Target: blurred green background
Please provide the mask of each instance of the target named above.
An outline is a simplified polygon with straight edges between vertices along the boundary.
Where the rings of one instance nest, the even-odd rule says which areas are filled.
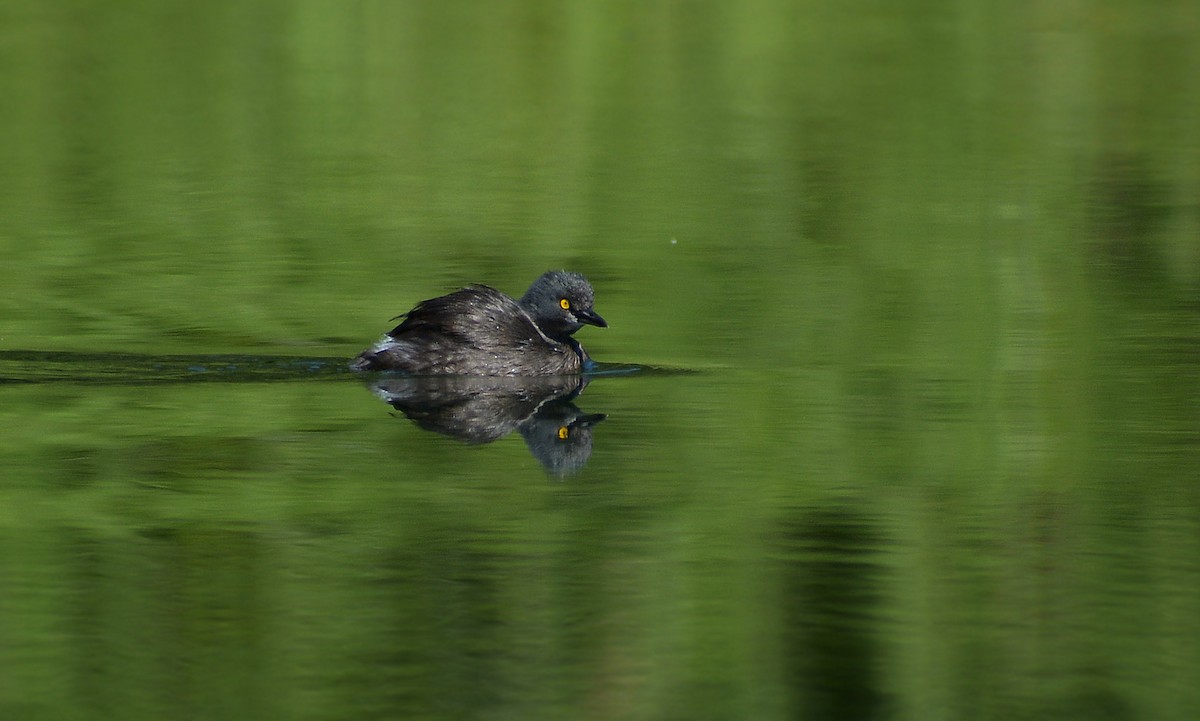
[[[935,2],[121,2],[12,0],[0,14],[0,620],[0,718],[758,718],[1190,719],[1200,708],[1200,109],[1200,15],[1191,1]],[[517,437],[470,447],[413,428],[345,373],[147,378],[160,358],[289,356],[331,369],[363,348],[414,302],[475,281],[516,293],[554,266],[588,274],[610,327],[580,332],[595,359],[702,371],[595,379],[576,404],[603,414],[590,463],[576,477],[548,478]]]

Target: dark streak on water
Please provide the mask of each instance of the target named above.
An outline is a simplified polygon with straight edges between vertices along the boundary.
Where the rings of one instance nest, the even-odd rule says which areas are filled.
[[[201,382],[284,382],[359,379],[365,376],[348,368],[348,358],[225,354],[197,355],[161,355],[122,353],[95,353],[85,354],[22,350],[0,351],[0,384],[38,384],[64,382],[109,385],[128,385]],[[627,363],[595,363],[586,375],[590,377],[641,375],[675,375],[695,372],[684,369],[659,368]]]

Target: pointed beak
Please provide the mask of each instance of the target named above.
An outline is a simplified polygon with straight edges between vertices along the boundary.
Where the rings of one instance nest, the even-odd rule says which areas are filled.
[[[606,419],[607,415],[603,413],[591,414],[581,415],[570,422],[569,426],[573,428],[579,427],[586,428],[593,426]]]
[[[579,322],[592,325],[599,327],[608,327],[607,323],[600,315],[589,309],[590,310],[580,310],[573,313]]]

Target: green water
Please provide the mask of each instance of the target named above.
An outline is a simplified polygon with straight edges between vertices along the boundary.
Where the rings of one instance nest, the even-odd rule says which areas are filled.
[[[14,2],[0,12],[0,719],[1189,719],[1200,713],[1200,184],[1200,14],[1185,0],[1056,3],[544,2]],[[342,366],[415,302],[477,280],[515,294],[554,266],[588,274],[609,329],[585,328],[578,336],[606,369],[577,394],[555,387],[550,410],[596,418],[568,463],[546,465],[530,424],[476,444],[422,429]]]

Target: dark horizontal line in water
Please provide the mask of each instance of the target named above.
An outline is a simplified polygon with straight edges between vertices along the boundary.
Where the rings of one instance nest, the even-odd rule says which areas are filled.
[[[203,382],[268,382],[323,381],[360,378],[364,375],[351,370],[346,357],[314,357],[226,354],[192,355],[160,355],[110,352],[75,353],[22,350],[0,351],[0,384],[31,384],[69,382],[95,384],[122,385]],[[591,377],[686,374],[693,371],[620,363],[596,363],[584,375]]]
[[[0,352],[0,383],[37,383],[72,382],[106,384],[168,383],[210,381],[223,382],[246,382],[324,380],[354,377],[345,358],[317,358],[309,357],[227,354],[195,355],[162,355],[100,352],[88,353],[13,350]]]

